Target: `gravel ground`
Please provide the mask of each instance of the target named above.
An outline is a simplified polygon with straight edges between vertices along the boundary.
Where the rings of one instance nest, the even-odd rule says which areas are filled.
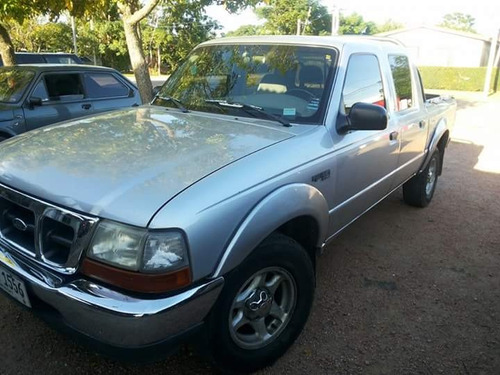
[[[397,191],[345,231],[329,247],[319,261],[317,294],[311,316],[304,332],[286,355],[261,373],[314,374],[500,374],[500,199],[500,157],[498,145],[500,141],[500,94],[483,102],[480,94],[458,94],[460,107],[452,141],[445,157],[445,167],[432,203],[427,209],[411,208],[402,203],[402,191]],[[103,357],[52,330],[17,304],[0,295],[0,373],[5,374],[181,374],[214,373],[207,361],[186,347],[159,363],[144,365],[121,363]]]

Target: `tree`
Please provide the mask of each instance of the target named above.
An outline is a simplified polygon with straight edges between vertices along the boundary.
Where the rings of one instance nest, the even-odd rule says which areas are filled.
[[[443,17],[443,22],[439,26],[451,29],[468,32],[477,33],[473,27],[475,23],[475,18],[469,14],[465,14],[458,12],[447,14]]]
[[[339,34],[348,35],[361,35],[359,34],[367,35],[371,35],[377,33],[377,27],[375,23],[370,21],[366,22],[360,14],[353,13],[347,16],[340,14],[339,27]]]
[[[404,25],[395,21],[391,19],[390,19],[385,22],[385,23],[376,26],[377,32],[378,33],[388,32],[390,31],[404,28]]]
[[[101,21],[83,22],[78,22],[78,36],[77,41],[79,54],[91,58],[95,57],[100,64],[105,66],[109,66],[121,71],[130,71],[130,62],[122,22],[119,20]]]
[[[175,2],[166,2],[160,7],[159,12],[160,16],[155,19],[151,19],[149,24],[143,24],[143,39],[150,56],[150,65],[154,65],[158,69],[158,62],[165,64],[165,70],[170,71],[174,70],[178,65],[196,45],[215,36],[214,31],[220,28],[220,25],[214,20],[206,16],[204,12],[204,8],[211,3],[211,0],[198,1],[188,0],[178,0]]]
[[[273,0],[267,5],[256,8],[256,12],[259,17],[266,20],[260,31],[264,34],[272,34],[291,35],[296,34],[297,28],[297,20],[301,20],[304,25],[300,30],[301,34],[318,35],[327,32],[331,29],[331,17],[327,8],[322,5],[316,0]]]
[[[22,23],[24,19],[42,14],[47,14],[52,20],[63,11],[69,11],[70,15],[79,16],[103,7],[107,0],[89,0],[85,1],[79,0],[9,0],[4,4],[0,5],[0,52],[4,65],[15,65],[14,45],[5,24],[10,21],[15,21]]]
[[[258,35],[262,33],[264,29],[260,26],[256,25],[244,25],[242,26],[241,26],[237,29],[226,33],[226,36],[230,37],[233,36],[247,36]]]

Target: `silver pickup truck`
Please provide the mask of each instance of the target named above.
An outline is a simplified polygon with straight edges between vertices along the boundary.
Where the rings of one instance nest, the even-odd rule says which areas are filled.
[[[285,352],[301,332],[313,303],[317,254],[347,226],[401,185],[406,203],[424,208],[432,199],[457,109],[454,100],[437,97],[426,99],[419,74],[404,48],[390,41],[353,38],[275,36],[220,39],[200,44],[164,85],[150,105],[72,121],[22,134],[0,145],[0,289],[30,309],[45,312],[74,331],[103,344],[124,349],[145,348],[179,340],[200,327],[210,342],[209,348],[218,366],[230,371],[252,371],[269,364]]]

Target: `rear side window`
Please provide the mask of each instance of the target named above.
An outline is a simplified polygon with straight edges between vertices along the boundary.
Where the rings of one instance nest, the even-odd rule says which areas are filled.
[[[385,98],[378,58],[374,55],[369,55],[357,54],[350,57],[347,69],[343,92],[343,98],[346,115],[348,114],[352,106],[356,103],[360,102],[378,105],[385,108]]]
[[[45,75],[45,79],[46,87],[50,100],[73,100],[82,99],[84,96],[84,94],[80,78],[80,74],[76,73],[71,73],[69,74],[49,74]]]
[[[55,55],[44,55],[45,59],[47,63],[64,64],[78,64],[77,60],[71,56],[67,56],[63,55],[59,56]]]
[[[45,62],[44,58],[40,55],[32,54],[16,54],[15,56],[17,65],[18,64],[26,64],[41,63],[45,63]]]
[[[411,73],[408,58],[403,55],[389,55],[389,61],[395,86],[396,96],[396,111],[402,111],[410,108],[414,106],[412,90]]]
[[[128,88],[111,74],[103,73],[85,73],[85,84],[88,97],[93,98],[97,98],[120,97],[127,96],[129,92]]]

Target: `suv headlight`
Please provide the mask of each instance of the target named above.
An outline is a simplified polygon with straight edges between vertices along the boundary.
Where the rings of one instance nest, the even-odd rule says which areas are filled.
[[[101,221],[94,235],[87,254],[89,258],[123,269],[145,273],[165,273],[189,267],[188,249],[182,233],[176,230],[162,231],[150,231],[110,221]]]

